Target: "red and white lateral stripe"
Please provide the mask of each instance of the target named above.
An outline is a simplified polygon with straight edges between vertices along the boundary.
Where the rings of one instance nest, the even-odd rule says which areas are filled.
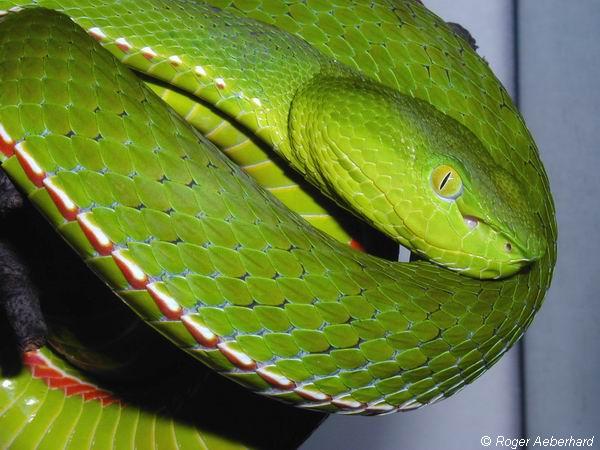
[[[36,187],[43,187],[43,182],[46,177],[46,173],[45,172],[27,150],[23,141],[14,146],[14,151],[21,166],[30,180]]]
[[[0,152],[4,154],[7,158],[13,156],[15,147],[15,143],[11,136],[8,133],[2,124],[0,122]]]
[[[151,60],[157,57],[159,55],[150,47],[143,47],[140,51],[142,54],[146,59]]]
[[[112,252],[114,247],[112,242],[99,226],[94,221],[92,212],[87,212],[76,215],[78,222],[82,230],[93,247],[101,256],[108,256]]]
[[[106,35],[100,28],[96,27],[93,27],[88,30],[88,34],[96,40],[100,42],[106,39]]]
[[[119,249],[120,250],[115,250],[111,253],[115,262],[120,269],[129,284],[135,289],[145,289],[148,284],[148,278],[144,271],[128,256],[125,250]]]
[[[182,322],[186,328],[198,343],[204,347],[211,348],[216,347],[219,342],[219,337],[214,333],[211,330],[198,320],[196,320],[190,315],[184,315],[180,318]]]
[[[146,286],[146,288],[163,314],[170,320],[181,320],[184,311],[177,301],[163,289],[159,283],[151,283]]]
[[[255,371],[257,367],[257,363],[245,353],[236,349],[232,348],[228,343],[219,343],[217,346],[223,355],[233,364],[242,370]]]
[[[60,185],[55,177],[49,177],[42,167],[29,152],[24,142],[16,143],[0,123],[0,151],[7,157],[15,156],[28,177],[35,186],[45,189],[66,221],[77,221],[82,231],[94,249],[102,256],[111,256],[133,290],[146,290],[167,320],[180,320],[196,342],[206,349],[217,348],[234,366],[243,371],[254,372],[276,389],[295,393],[315,406],[331,404],[343,410],[364,408],[364,404],[351,399],[333,399],[328,395],[318,390],[298,387],[294,381],[280,374],[271,367],[259,367],[258,363],[246,353],[232,346],[233,342],[225,342],[196,317],[185,313],[183,308],[160,282],[154,282],[134,260],[126,249],[119,248],[94,220],[93,211],[81,212],[77,205]],[[28,358],[29,364],[38,368],[34,369],[38,375],[47,374],[46,379],[49,386],[62,388],[67,395],[82,395],[86,399],[98,399],[106,404],[116,401],[110,395],[92,385],[82,384],[73,379],[63,377],[65,383],[57,381],[60,374],[46,364],[42,369],[42,356],[31,354]],[[124,52],[130,51],[132,47],[123,37],[115,41]],[[90,29],[89,33],[101,41],[106,37],[100,29]],[[225,89],[225,80],[218,78],[214,81],[219,89]],[[196,69],[197,75],[205,75],[204,69],[197,65]],[[146,48],[147,56],[155,57],[152,49]],[[171,58],[171,62],[177,66],[178,60]]]
[[[115,397],[113,393],[100,389],[99,387],[81,380],[65,373],[60,369],[53,365],[51,361],[47,358],[39,351],[26,352],[23,358],[23,362],[30,370],[34,378],[41,379],[52,389],[61,389],[67,397],[78,395],[84,398],[85,401],[97,400],[105,407],[115,403],[122,404],[121,400]]]
[[[266,381],[273,386],[283,390],[290,390],[295,388],[296,384],[291,380],[286,377],[274,372],[271,368],[267,367],[263,367],[256,370],[257,374]]]
[[[43,184],[50,195],[52,199],[64,218],[68,221],[76,220],[79,210],[75,203],[71,199],[55,182],[53,178],[47,177],[43,180]]]
[[[122,37],[115,39],[115,42],[116,45],[122,52],[127,53],[134,47],[128,42],[126,38]]]

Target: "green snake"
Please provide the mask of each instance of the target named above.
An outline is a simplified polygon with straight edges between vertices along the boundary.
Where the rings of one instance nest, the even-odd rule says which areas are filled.
[[[523,334],[539,308],[551,279],[556,256],[556,225],[548,181],[531,136],[512,101],[485,61],[442,21],[415,0],[339,1],[263,0],[160,1],[108,0],[39,0],[28,3],[1,0],[0,33],[0,160],[3,169],[93,270],[144,320],[190,355],[251,390],[309,409],[354,414],[377,414],[414,409],[452,395],[492,366]],[[52,436],[60,442],[119,441],[121,446],[133,445],[130,414],[173,430],[173,440],[157,446],[173,446],[226,445],[210,433],[125,406],[100,389],[101,406],[50,387],[26,372],[15,378],[3,378],[0,391],[0,444],[34,446],[49,437],[41,431],[39,403],[26,404],[36,394],[63,405],[48,414],[56,421],[78,407],[76,417]],[[354,236],[331,201],[413,251],[420,259],[406,264],[378,258],[347,246]],[[46,348],[27,356],[29,365],[48,367],[84,381],[86,376]],[[84,423],[86,407],[112,424],[106,435]],[[315,185],[326,197],[314,198]]]

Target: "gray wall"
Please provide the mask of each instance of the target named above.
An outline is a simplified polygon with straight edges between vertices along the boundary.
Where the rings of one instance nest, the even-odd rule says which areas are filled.
[[[557,210],[559,229],[558,262],[552,286],[546,301],[525,341],[526,424],[529,435],[545,434],[590,435],[597,432],[596,440],[600,441],[600,283],[600,89],[600,0],[561,1],[557,0],[524,0],[519,3],[519,77],[521,108],[526,120],[538,143],[550,178]]]
[[[495,72],[513,94],[518,89],[521,109],[538,144],[549,175],[556,203],[559,226],[559,259],[554,280],[545,304],[525,338],[521,355],[521,346],[514,348],[494,367],[474,384],[448,400],[413,412],[374,418],[331,416],[301,448],[305,450],[336,448],[381,450],[458,449],[483,449],[480,440],[483,435],[515,437],[558,436],[590,437],[600,429],[600,353],[592,346],[600,344],[600,297],[600,177],[596,174],[600,169],[600,1],[521,0],[515,4],[512,0],[424,0],[427,6],[447,20],[460,23],[471,31]]]

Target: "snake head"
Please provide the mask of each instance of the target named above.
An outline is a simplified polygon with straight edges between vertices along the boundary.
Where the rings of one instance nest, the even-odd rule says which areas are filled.
[[[376,228],[430,261],[475,278],[494,279],[510,276],[541,257],[546,251],[542,221],[528,205],[528,185],[540,185],[523,178],[517,166],[504,167],[475,135],[459,122],[436,109],[428,103],[362,80],[325,80],[300,93],[294,101],[290,117],[290,135],[294,153],[292,158],[294,165],[338,203],[357,214]]]
[[[443,147],[439,148],[436,142],[429,142],[431,151],[423,163],[422,179],[429,179],[429,186],[423,184],[421,190],[426,202],[433,206],[423,240],[435,248],[417,250],[440,264],[479,278],[501,278],[514,274],[530,263],[542,257],[545,251],[541,221],[531,211],[527,204],[528,193],[520,179],[512,175],[500,165],[483,156],[487,154],[475,137],[463,136],[460,141],[452,139],[452,133],[448,133]],[[469,156],[472,150],[475,156]]]

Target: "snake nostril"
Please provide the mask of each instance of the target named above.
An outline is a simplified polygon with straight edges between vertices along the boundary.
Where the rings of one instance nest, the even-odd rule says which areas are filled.
[[[505,249],[507,252],[511,252],[512,250],[512,244],[509,242],[508,241],[505,245]]]

